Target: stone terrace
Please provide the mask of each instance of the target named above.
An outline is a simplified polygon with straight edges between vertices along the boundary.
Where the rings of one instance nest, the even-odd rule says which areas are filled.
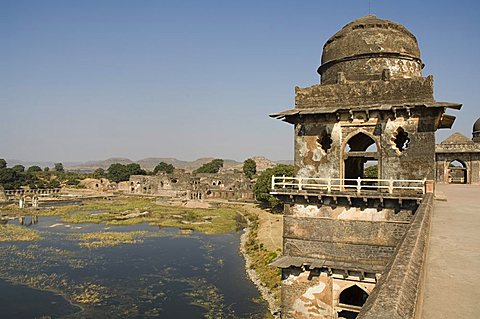
[[[426,262],[426,275],[422,318],[426,319],[459,318],[479,318],[480,309],[480,186],[466,185],[437,185],[437,191],[443,192],[447,198],[446,202],[435,201],[430,237],[430,244]]]

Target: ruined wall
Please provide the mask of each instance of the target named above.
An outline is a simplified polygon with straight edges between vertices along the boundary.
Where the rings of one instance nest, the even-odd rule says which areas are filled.
[[[134,194],[146,194],[177,198],[201,200],[208,198],[217,198],[231,200],[254,200],[253,186],[250,180],[245,178],[244,174],[232,173],[206,174],[193,174],[182,172],[175,172],[172,174],[161,174],[153,176],[135,175],[131,175],[128,185],[127,193]]]
[[[111,182],[107,179],[105,178],[97,179],[91,178],[87,178],[79,182],[81,183],[79,184],[86,188],[98,191],[108,191],[117,190],[117,183]]]

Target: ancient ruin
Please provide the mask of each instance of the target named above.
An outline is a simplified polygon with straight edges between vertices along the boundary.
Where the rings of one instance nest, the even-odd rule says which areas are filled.
[[[283,255],[272,264],[282,269],[282,319],[329,318],[413,318],[419,293],[433,198],[432,194],[435,177],[435,131],[440,128],[451,128],[455,117],[444,114],[447,108],[460,109],[461,104],[435,101],[433,94],[433,76],[422,76],[423,65],[416,37],[400,24],[368,15],[346,25],[325,43],[318,73],[322,83],[306,88],[295,87],[295,108],[271,116],[294,125],[296,177],[276,177],[272,179],[272,194],[285,203]]]
[[[163,173],[153,176],[139,175],[132,175],[126,185],[119,185],[119,190],[123,190],[126,194],[135,194],[156,195],[164,197],[188,200],[221,199],[226,200],[253,201],[255,198],[253,192],[253,185],[250,179],[246,178],[243,173],[233,173],[225,172],[216,174],[194,173],[189,173],[177,168],[173,173],[169,174]]]
[[[480,118],[475,123],[473,127],[472,139],[469,139],[463,135],[457,132],[452,135],[436,146],[436,182],[442,183],[480,184]]]

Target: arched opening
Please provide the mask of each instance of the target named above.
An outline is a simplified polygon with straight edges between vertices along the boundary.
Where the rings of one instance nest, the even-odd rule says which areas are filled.
[[[465,163],[459,160],[455,160],[451,162],[450,161],[448,168],[448,179],[449,183],[456,184],[466,184],[468,180],[467,179],[468,175],[467,172],[467,168]]]
[[[378,170],[378,158],[377,145],[373,138],[361,132],[360,132],[349,139],[345,147],[344,176],[345,179],[369,178],[376,179],[379,177]],[[349,181],[351,182],[346,181],[346,184],[351,184],[355,182]]]
[[[361,308],[365,303],[368,297],[369,296],[367,292],[356,285],[354,285],[342,291],[339,296],[339,306],[341,307],[343,306],[348,309],[343,309],[337,313],[339,318],[353,319],[357,317],[359,312],[360,312]]]
[[[366,301],[368,297],[368,293],[366,292],[358,286],[354,285],[346,289],[341,292],[339,298],[339,302],[342,304],[355,306],[360,307],[362,307]]]

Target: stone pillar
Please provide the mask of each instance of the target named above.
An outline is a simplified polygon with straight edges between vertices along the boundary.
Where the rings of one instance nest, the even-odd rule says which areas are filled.
[[[18,204],[19,202],[19,208],[22,209],[25,207],[25,199],[23,195],[22,197],[20,197]]]
[[[37,208],[39,207],[39,200],[38,196],[33,196],[32,199],[32,207]]]

